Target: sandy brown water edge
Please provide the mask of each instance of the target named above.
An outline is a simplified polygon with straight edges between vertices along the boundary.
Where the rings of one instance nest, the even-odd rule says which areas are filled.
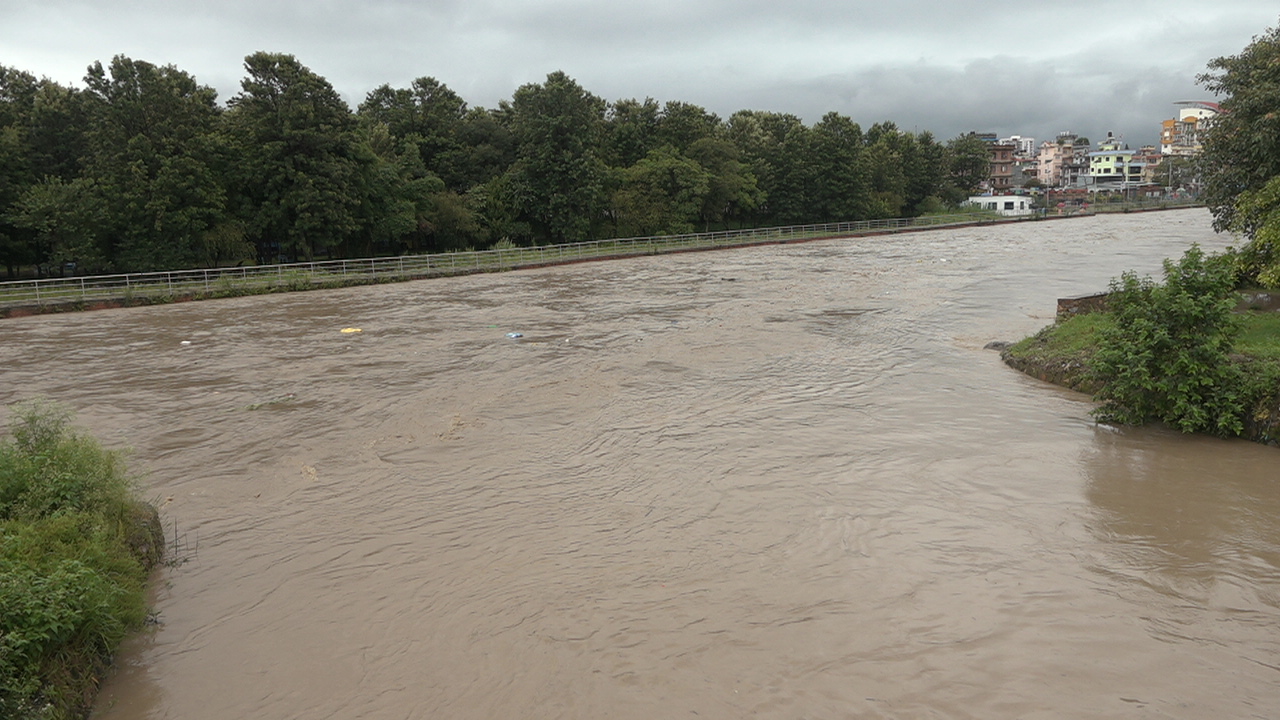
[[[984,344],[1024,336],[1051,321],[1055,299],[1095,289],[1126,268],[1150,273],[1193,242],[1220,247],[1205,211],[1181,211],[656,257],[399,284],[9,320],[0,325],[0,402],[45,394],[73,405],[87,428],[114,445],[129,445],[165,518],[187,541],[186,561],[161,570],[155,602],[162,624],[130,645],[99,701],[99,718],[858,717],[862,718],[1263,717],[1280,704],[1280,505],[1273,448],[1092,423],[1088,399],[1011,371]]]

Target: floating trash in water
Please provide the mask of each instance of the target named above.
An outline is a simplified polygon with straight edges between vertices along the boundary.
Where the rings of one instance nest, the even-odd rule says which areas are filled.
[[[344,334],[360,333],[363,330],[359,328],[347,327],[349,328],[343,328],[340,332]]]
[[[192,344],[190,340],[184,340],[180,342],[180,345],[187,346],[191,345]]]
[[[510,332],[506,334],[506,337],[514,339],[522,338],[524,334],[517,332]]]

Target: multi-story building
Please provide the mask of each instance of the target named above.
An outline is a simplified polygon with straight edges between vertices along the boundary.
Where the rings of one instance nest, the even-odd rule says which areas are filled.
[[[1009,191],[1013,186],[1014,164],[1014,154],[1017,147],[1012,143],[996,142],[989,145],[990,159],[989,188],[992,192],[1001,193]]]
[[[1123,145],[1120,139],[1109,133],[1107,138],[1099,143],[1099,150],[1087,154],[1089,162],[1088,183],[1097,189],[1114,188],[1127,188],[1141,183],[1145,163],[1138,162],[1133,159],[1134,152]]]
[[[1190,156],[1198,154],[1201,148],[1201,138],[1205,128],[1220,111],[1220,107],[1217,103],[1196,101],[1182,101],[1174,104],[1180,107],[1178,117],[1162,121],[1160,150],[1163,155]]]
[[[1133,156],[1133,162],[1142,163],[1142,175],[1141,179],[1143,183],[1151,184],[1157,182],[1157,174],[1164,158],[1160,153],[1158,147],[1151,145],[1147,145],[1141,147]]]
[[[1073,132],[1065,131],[1058,134],[1055,140],[1041,143],[1037,157],[1038,161],[1038,178],[1044,187],[1072,187],[1081,184],[1083,176],[1087,174],[1087,144]]]
[[[1017,135],[1013,135],[1007,138],[1000,139],[998,143],[1005,144],[1013,144],[1015,147],[1014,155],[1016,159],[1027,159],[1035,157],[1037,148],[1034,138]]]

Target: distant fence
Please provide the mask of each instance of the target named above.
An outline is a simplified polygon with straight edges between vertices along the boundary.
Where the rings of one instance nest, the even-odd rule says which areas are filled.
[[[271,265],[110,275],[98,275],[0,282],[0,309],[28,308],[39,309],[107,303],[140,304],[190,298],[224,297],[278,291],[397,281],[533,267],[588,260],[839,237],[930,228],[1043,218],[998,218],[970,213],[952,215],[837,223],[590,241],[565,244],[378,258],[321,261]]]

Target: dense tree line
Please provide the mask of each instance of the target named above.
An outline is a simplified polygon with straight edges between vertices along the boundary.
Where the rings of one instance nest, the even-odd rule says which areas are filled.
[[[743,109],[725,120],[691,103],[633,99],[605,102],[560,71],[518,89],[495,109],[473,107],[433,77],[418,78],[408,88],[376,87],[353,112],[328,82],[290,55],[261,52],[247,57],[240,92],[220,106],[215,91],[179,69],[122,57],[90,66],[81,90],[0,65],[0,258],[11,277],[24,266],[55,274],[74,266],[76,272],[135,271],[451,250],[499,243],[534,244],[739,227],[873,219],[916,215],[960,202],[986,175],[987,147],[973,135],[940,142],[927,132],[907,133],[888,121],[863,129],[848,117],[832,112],[810,127],[793,115]]]

